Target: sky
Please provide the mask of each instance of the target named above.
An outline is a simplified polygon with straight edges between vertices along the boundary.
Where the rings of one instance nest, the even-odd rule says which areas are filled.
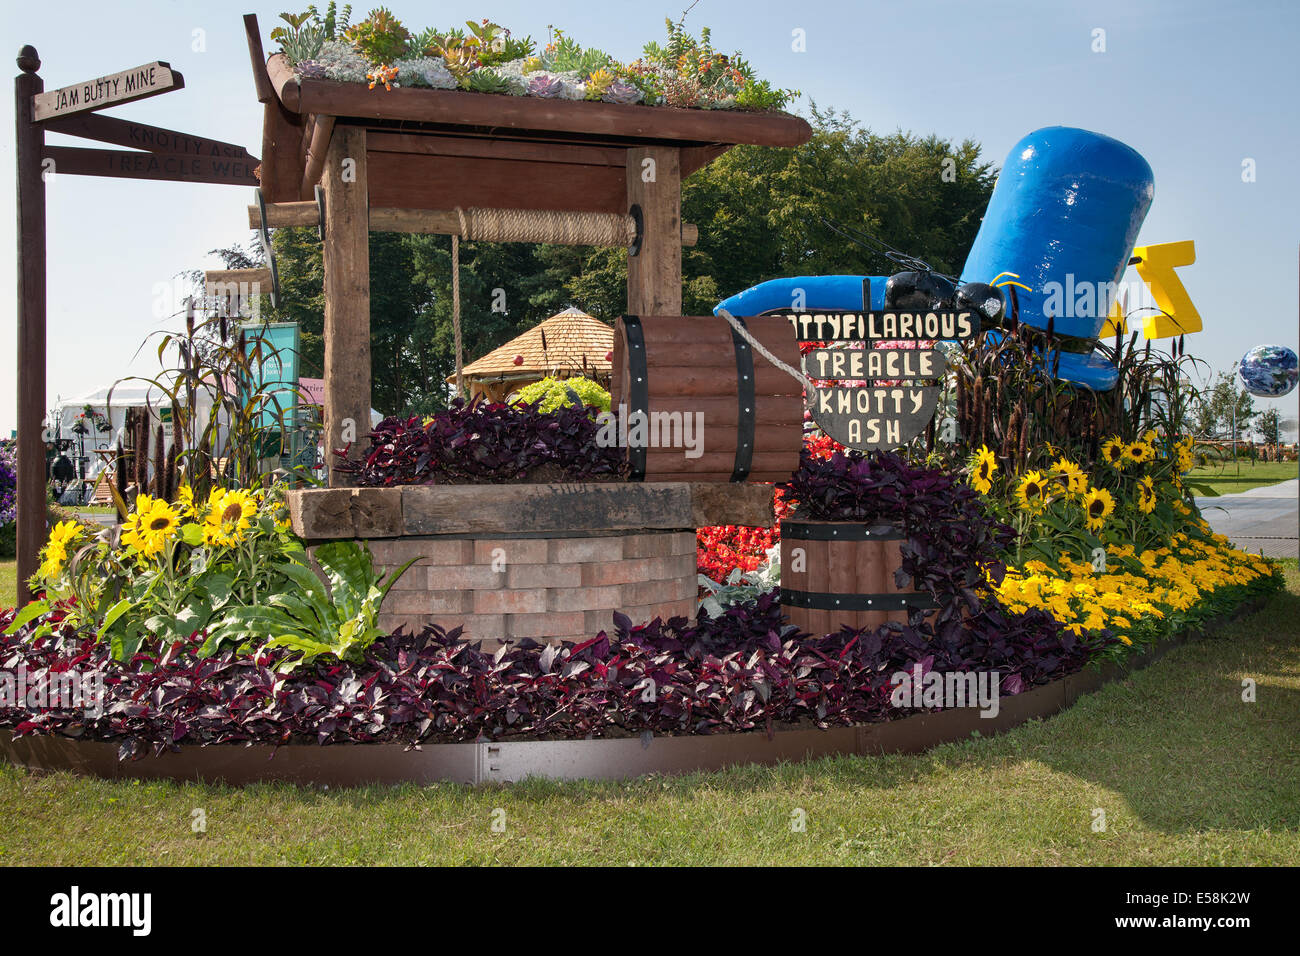
[[[1187,340],[1188,350],[1217,370],[1229,370],[1251,346],[1268,343],[1297,348],[1300,277],[1300,125],[1296,100],[1300,89],[1300,5],[1291,0],[1267,2],[983,0],[901,0],[897,2],[699,0],[686,19],[689,28],[712,27],[715,49],[740,52],[774,85],[802,90],[796,113],[810,104],[847,111],[867,129],[975,140],[998,167],[1021,136],[1047,125],[1070,125],[1105,133],[1137,149],[1154,170],[1155,197],[1138,244],[1195,240],[1198,262],[1178,271],[1206,326]],[[152,331],[175,326],[182,271],[221,266],[207,251],[249,239],[245,214],[252,191],[239,187],[62,176],[48,183],[48,405],[99,388],[127,375],[156,373],[157,356],[140,346]],[[284,5],[247,2],[82,2],[11,4],[0,24],[0,51],[35,45],[47,90],[162,59],[185,76],[185,89],[107,110],[113,115],[261,149],[261,110],[255,95],[240,14],[258,13],[265,40]],[[544,41],[549,23],[625,61],[635,59],[646,40],[663,40],[665,16],[677,19],[689,0],[664,6],[642,2],[388,2],[387,7],[412,30],[487,18]],[[16,337],[14,233],[6,226],[0,236],[0,436],[15,426]],[[0,179],[13,183],[12,139],[0,146]],[[0,189],[0,222],[14,223],[14,189]],[[1297,393],[1277,403],[1283,417],[1296,418]],[[2,129],[13,130],[12,98],[4,96]],[[51,144],[99,145],[50,135]],[[1243,182],[1244,161],[1253,159],[1254,181]],[[369,7],[356,1],[354,21]]]

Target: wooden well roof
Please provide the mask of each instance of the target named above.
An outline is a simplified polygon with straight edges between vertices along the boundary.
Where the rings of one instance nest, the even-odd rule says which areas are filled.
[[[541,377],[556,370],[577,374],[608,376],[612,368],[609,356],[614,344],[614,333],[611,327],[575,308],[568,308],[464,367],[463,374],[467,379],[484,379],[500,375]],[[516,364],[515,357],[522,357],[522,363]],[[447,380],[454,382],[454,375]]]
[[[255,16],[245,19],[259,99],[266,107],[260,177],[266,202],[288,202],[311,199],[336,124],[366,128],[370,208],[451,209],[470,206],[627,213],[627,150],[634,146],[670,146],[680,149],[681,176],[685,177],[739,144],[790,147],[809,141],[811,129],[805,120],[788,114],[627,105],[416,88],[369,89],[367,84],[298,78],[282,53],[265,58]]]

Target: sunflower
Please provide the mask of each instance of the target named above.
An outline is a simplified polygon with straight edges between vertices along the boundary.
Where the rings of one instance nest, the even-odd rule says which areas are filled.
[[[1127,460],[1139,464],[1147,462],[1155,458],[1155,453],[1154,448],[1149,444],[1144,441],[1135,441],[1123,447],[1123,457]]]
[[[1056,483],[1066,495],[1082,494],[1087,490],[1087,476],[1077,464],[1061,456],[1053,465],[1052,469]]]
[[[1101,456],[1106,463],[1118,468],[1123,460],[1124,454],[1126,447],[1124,442],[1119,437],[1112,437],[1101,446]]]
[[[1149,514],[1156,508],[1157,498],[1153,481],[1150,476],[1144,476],[1138,483],[1137,488],[1139,497],[1138,508],[1144,514]]]
[[[1018,486],[1016,494],[1022,509],[1031,513],[1039,513],[1045,508],[1047,501],[1047,481],[1039,471],[1031,471],[1024,476]]]
[[[195,505],[192,487],[187,482],[181,484],[178,489],[176,503],[182,514],[187,515],[194,515],[198,513]]]
[[[209,507],[203,530],[204,540],[207,545],[215,547],[231,547],[241,542],[257,511],[256,499],[246,491],[238,490],[226,491],[214,490],[209,500]]]
[[[123,525],[122,542],[129,550],[150,559],[163,550],[168,540],[174,536],[179,528],[180,518],[175,508],[166,502],[141,493],[136,502],[136,508]]]
[[[84,530],[76,521],[66,520],[58,523],[52,530],[50,535],[49,544],[57,544],[65,548],[71,543],[82,536]]]
[[[996,457],[988,447],[981,444],[972,461],[973,470],[970,476],[970,482],[981,494],[987,494],[992,488],[992,477],[997,469]]]
[[[58,577],[62,572],[63,566],[67,559],[66,547],[61,543],[52,540],[42,552],[43,560],[37,572],[40,578],[47,581]]]
[[[1099,531],[1102,527],[1106,518],[1113,512],[1115,505],[1113,498],[1108,490],[1093,488],[1089,488],[1083,499],[1083,504],[1087,527],[1093,531]]]

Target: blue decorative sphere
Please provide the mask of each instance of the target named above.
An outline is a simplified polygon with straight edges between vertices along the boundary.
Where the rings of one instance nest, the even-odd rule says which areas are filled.
[[[1285,346],[1261,345],[1250,350],[1240,361],[1239,373],[1247,391],[1256,397],[1275,398],[1287,395],[1295,388],[1300,377],[1300,361],[1295,352]]]

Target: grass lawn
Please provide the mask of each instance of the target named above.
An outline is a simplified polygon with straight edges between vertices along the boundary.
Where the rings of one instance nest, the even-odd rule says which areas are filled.
[[[0,559],[0,607],[12,607],[16,601],[17,586],[16,563],[16,559]]]
[[[1189,480],[1207,483],[1220,494],[1238,493],[1257,487],[1274,484],[1289,479],[1296,478],[1299,473],[1295,462],[1264,462],[1252,463],[1248,460],[1237,463],[1229,461],[1219,464],[1195,467],[1188,475]]]
[[[997,737],[944,746],[921,756],[827,759],[791,765],[619,783],[533,783],[477,789],[456,785],[327,791],[270,784],[242,789],[194,784],[107,782],[65,774],[39,775],[0,765],[0,863],[13,864],[597,864],[1300,864],[1300,673],[1300,576],[1291,562],[1287,591],[1259,613],[1171,653],[1157,664],[1080,701],[1068,712]],[[1246,676],[1257,681],[1258,702],[1242,703],[1240,688]],[[206,814],[206,834],[190,830],[195,809]],[[806,831],[791,831],[798,810],[806,814]],[[1105,812],[1105,832],[1092,830],[1098,811]],[[505,822],[504,832],[492,832],[494,813]]]

